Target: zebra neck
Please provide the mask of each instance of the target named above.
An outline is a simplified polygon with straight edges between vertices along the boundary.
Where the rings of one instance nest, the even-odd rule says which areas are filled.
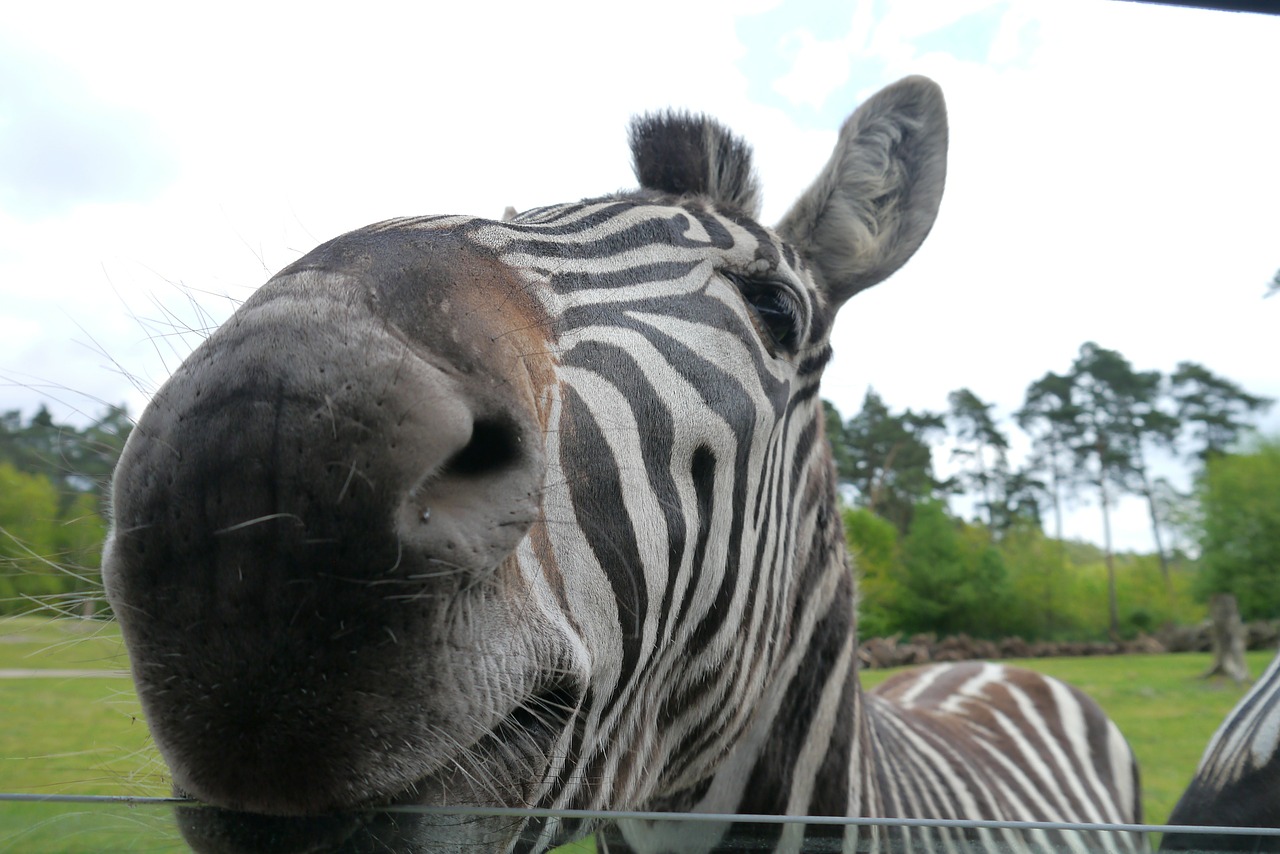
[[[817,622],[800,664],[786,684],[780,687],[781,700],[767,738],[758,755],[738,809],[741,813],[807,815],[863,815],[865,806],[864,797],[873,778],[862,760],[862,746],[865,742],[862,694],[857,672],[854,602],[851,573],[842,572],[828,610]]]
[[[877,778],[867,747],[870,741],[856,655],[856,624],[853,574],[846,563],[838,514],[820,513],[814,552],[797,588],[802,589],[790,629],[792,645],[760,701],[758,714],[750,729],[705,784],[652,801],[648,807],[656,811],[728,814],[874,816],[882,814]],[[610,852],[732,851],[736,824],[668,825],[662,822],[623,821],[600,837],[602,850]],[[810,835],[847,837],[844,842],[855,845],[861,829],[809,828],[799,825],[778,825],[766,830],[759,825],[742,829],[754,847],[767,846],[767,839],[776,837],[777,847],[793,849],[785,837]]]
[[[862,713],[864,706],[857,671],[853,576],[843,565],[804,597],[808,612],[798,618],[797,634],[807,634],[809,643],[797,643],[762,700],[757,721],[702,791],[664,800],[659,809],[692,810],[700,812],[785,815],[874,815],[875,785],[871,767],[864,761],[863,748],[868,739]]]

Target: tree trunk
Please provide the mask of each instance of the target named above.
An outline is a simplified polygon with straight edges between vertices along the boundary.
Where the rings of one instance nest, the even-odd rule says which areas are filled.
[[[868,504],[867,509],[874,514],[879,512],[878,510],[884,486],[892,469],[897,454],[902,446],[902,442],[897,442],[890,449],[886,456],[881,470],[873,479],[869,487]]]
[[[1155,548],[1166,591],[1172,601],[1173,591],[1166,554],[1163,545],[1154,496],[1147,473],[1144,459],[1139,445],[1138,454],[1138,471],[1142,493],[1147,500]]]
[[[1048,635],[1052,639],[1053,633],[1053,589],[1066,575],[1066,544],[1062,532],[1062,489],[1057,472],[1057,455],[1053,459],[1053,540],[1057,545],[1057,566],[1050,565],[1048,583],[1044,592],[1044,621],[1048,627]]]
[[[991,486],[990,479],[987,473],[982,453],[983,447],[979,441],[976,450],[976,454],[979,477],[982,487],[982,493],[987,512],[988,541],[993,542],[995,537],[996,523],[994,516],[994,503],[991,493]]]
[[[1051,470],[1053,490],[1053,502],[1057,559],[1056,578],[1052,565],[1050,569],[1050,576],[1046,591],[1046,624],[1049,637],[1053,637],[1054,627],[1053,593],[1056,582],[1066,576],[1066,561],[1064,535],[1064,525],[1061,495],[1062,489],[1058,458],[1058,452],[1056,442],[1051,449]]]
[[[1109,514],[1109,498],[1106,486],[1105,469],[1098,481],[1098,485],[1100,492],[1104,529],[1104,551],[1108,580],[1109,635],[1112,642],[1120,639],[1116,582]]]
[[[1214,664],[1200,678],[1206,679],[1217,676],[1226,676],[1238,684],[1250,680],[1245,660],[1245,634],[1244,625],[1240,617],[1235,596],[1231,594],[1215,594],[1211,599],[1210,609],[1211,621],[1211,640]]]
[[[1147,500],[1152,529],[1154,543],[1162,576],[1167,590],[1172,597],[1172,584],[1169,571],[1168,559],[1162,542],[1162,538],[1158,520],[1154,496],[1146,481],[1145,472],[1143,478],[1143,491]]]

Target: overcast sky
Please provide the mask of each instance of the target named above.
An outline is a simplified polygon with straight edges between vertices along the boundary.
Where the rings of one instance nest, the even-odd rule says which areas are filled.
[[[1140,369],[1172,370],[1179,360],[1196,360],[1259,394],[1280,398],[1280,299],[1261,298],[1280,263],[1280,19],[1099,0],[703,3],[646,1],[641,8],[597,3],[351,4],[23,4],[8,9],[0,44],[0,410],[48,404],[61,419],[124,400],[134,413],[198,338],[182,332],[214,326],[270,275],[326,238],[390,216],[437,213],[489,215],[632,187],[624,125],[637,112],[674,105],[714,114],[755,145],[768,223],[776,221],[826,160],[841,120],[872,91],[907,74],[924,73],[943,85],[951,113],[949,182],[938,222],[925,246],[900,274],[848,304],[837,326],[824,392],[848,417],[872,385],[893,408],[944,410],[948,392],[966,385],[1006,416],[1020,404],[1027,385],[1049,370],[1064,371],[1086,339],[1120,351]],[[1146,549],[1150,543],[1142,505],[1129,500],[1116,520],[1119,546]],[[1070,535],[1100,538],[1098,510],[1086,504],[1070,515]]]

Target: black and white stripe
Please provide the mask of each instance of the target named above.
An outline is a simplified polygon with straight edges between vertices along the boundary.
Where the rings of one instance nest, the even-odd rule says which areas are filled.
[[[557,207],[477,230],[475,239],[525,276],[552,318],[562,389],[550,482],[564,482],[562,500],[573,511],[574,530],[551,535],[616,603],[616,620],[601,625],[597,613],[570,613],[572,624],[594,633],[585,646],[616,651],[613,671],[578,717],[580,774],[565,766],[541,806],[603,808],[625,804],[717,812],[870,815],[1122,823],[1139,821],[1140,801],[1133,755],[1117,729],[1088,698],[1054,680],[997,665],[942,666],[899,678],[866,697],[858,689],[854,654],[853,592],[845,565],[821,425],[817,383],[828,355],[828,307],[795,253],[775,236],[703,202],[661,207],[645,199]],[[763,349],[741,292],[717,273],[761,263],[770,278],[793,284],[805,323],[798,350],[778,360]],[[606,833],[608,850],[731,850],[732,829],[702,829],[702,843],[680,830],[633,823]],[[981,832],[975,838],[993,849],[1078,851],[1142,849],[1141,838],[1096,834]],[[965,833],[918,829],[848,834],[847,843],[965,850]],[[794,827],[777,829],[777,851],[814,843]]]
[[[746,147],[709,120],[669,114],[641,122],[634,135],[640,191],[526,212],[497,222],[461,216],[392,220],[332,240],[275,277],[167,383],[133,435],[116,478],[116,528],[103,565],[150,721],[179,788],[233,812],[317,813],[387,802],[752,814],[1139,822],[1141,810],[1133,754],[1094,702],[1053,680],[997,665],[948,665],[901,676],[868,694],[858,684],[855,581],[847,560],[818,388],[836,312],[851,296],[893,274],[920,246],[936,217],[945,172],[946,112],[936,85],[914,77],[877,94],[847,121],[828,165],[774,231],[755,221],[758,195]],[[625,821],[607,827],[554,820],[448,827],[396,817],[379,843],[395,850],[476,844],[533,852],[598,829],[607,851],[737,851],[741,827]],[[1142,838],[775,825],[753,844],[775,850],[962,851],[970,840],[1004,851],[1141,850]],[[209,812],[197,838],[221,839],[225,828]],[[272,692],[302,671],[316,679],[287,695]],[[263,661],[260,650],[283,638],[286,657]]]

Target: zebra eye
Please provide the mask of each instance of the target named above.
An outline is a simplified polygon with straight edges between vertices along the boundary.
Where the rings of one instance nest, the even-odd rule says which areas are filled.
[[[775,282],[750,279],[730,274],[730,279],[735,283],[744,299],[752,309],[753,319],[771,351],[779,349],[794,353],[799,341],[802,315],[790,290],[785,286]]]

